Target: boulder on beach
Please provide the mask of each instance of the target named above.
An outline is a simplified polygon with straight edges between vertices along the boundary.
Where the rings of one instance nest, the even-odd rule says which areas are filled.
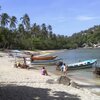
[[[70,82],[70,86],[71,86],[75,88],[79,88],[78,84],[76,82],[72,81]]]
[[[98,75],[100,75],[100,67],[95,67],[94,69],[94,73]]]
[[[70,82],[71,80],[66,76],[60,76],[57,80],[58,85],[59,84],[63,84],[68,86],[69,84],[70,86]]]

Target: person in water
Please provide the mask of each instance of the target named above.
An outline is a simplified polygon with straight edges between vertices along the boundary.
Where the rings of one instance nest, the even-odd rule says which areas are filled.
[[[43,68],[42,66],[41,74],[44,75],[48,75],[47,71],[44,66]]]

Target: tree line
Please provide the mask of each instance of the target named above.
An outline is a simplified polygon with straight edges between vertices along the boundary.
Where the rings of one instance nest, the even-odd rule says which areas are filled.
[[[38,23],[29,24],[31,23],[28,14],[24,14],[20,19],[20,21],[19,23],[16,17],[17,16],[10,16],[6,13],[1,13],[0,16],[0,48],[7,49],[24,49],[33,50],[38,49],[42,50],[53,49],[73,49],[77,48],[82,47],[85,45],[83,44],[88,44],[90,46],[95,43],[95,44],[99,42],[100,42],[100,25],[94,27],[84,31],[78,32],[80,33],[75,33],[71,36],[69,38],[66,34],[66,36],[53,33],[52,27],[51,25],[47,25],[44,23],[41,25],[36,24]]]

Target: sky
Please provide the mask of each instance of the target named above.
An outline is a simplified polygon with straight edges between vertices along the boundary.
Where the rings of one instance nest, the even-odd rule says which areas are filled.
[[[20,19],[23,15],[27,13],[29,15],[31,22],[31,24],[38,23],[36,24],[40,25],[44,23],[47,25],[51,25],[52,27],[53,32],[56,34],[71,36],[74,33],[81,32],[79,31],[85,30],[94,26],[95,25],[99,25],[100,23],[100,0],[0,0],[0,4],[1,8],[0,13],[6,13],[10,16],[16,16],[19,22]]]

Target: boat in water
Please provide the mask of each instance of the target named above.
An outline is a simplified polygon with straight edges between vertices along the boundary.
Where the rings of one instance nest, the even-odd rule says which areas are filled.
[[[33,65],[56,65],[59,61],[63,60],[59,58],[58,59],[48,60],[35,60],[30,63]]]
[[[89,59],[91,60],[87,60],[76,63],[70,64],[68,64],[68,69],[80,69],[87,68],[91,68],[93,64],[96,64],[97,60],[98,59]]]

